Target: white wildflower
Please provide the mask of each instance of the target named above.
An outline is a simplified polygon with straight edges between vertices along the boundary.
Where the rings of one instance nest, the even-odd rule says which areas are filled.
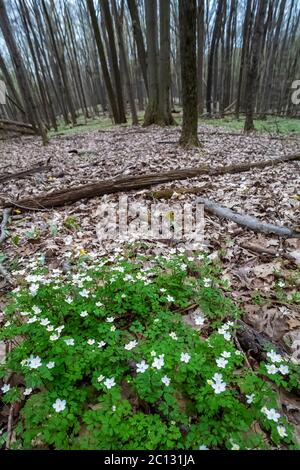
[[[289,373],[289,369],[288,366],[284,365],[280,365],[279,370],[281,374],[285,375]]]
[[[267,353],[267,356],[273,363],[282,362],[282,360],[283,360],[281,355],[276,353],[274,350],[271,350],[271,351]]]
[[[107,317],[106,320],[106,322],[111,323],[115,320],[115,317]]]
[[[277,373],[278,372],[278,368],[273,364],[271,365],[267,364],[266,366],[267,372],[269,375],[273,375]]]
[[[267,409],[265,406],[262,410],[263,413],[266,414],[267,418],[270,420],[275,421],[273,422],[278,422],[280,415],[275,409],[271,408],[272,409]]]
[[[87,289],[83,289],[83,290],[79,292],[79,294],[81,297],[88,298],[90,291]]]
[[[37,294],[39,287],[39,285],[38,284],[34,284],[34,283],[29,286],[29,291],[31,296],[35,296]]]
[[[284,426],[280,425],[276,427],[278,428],[277,429],[278,433],[282,438],[287,437],[288,433],[287,435],[286,428]]]
[[[175,332],[172,332],[168,335],[174,340],[178,340],[178,338]]]
[[[49,339],[52,341],[55,341],[59,339],[60,337],[60,335],[58,334],[54,334],[52,335],[51,335]]]
[[[227,358],[231,357],[231,353],[227,351],[225,351],[221,353],[221,357]]]
[[[136,342],[138,341],[134,340],[132,341],[131,341],[127,344],[124,346],[124,349],[128,350],[128,351],[136,347],[138,343]]]
[[[57,413],[61,412],[61,411],[65,410],[66,406],[66,400],[57,399],[53,404],[52,406]]]
[[[146,360],[142,360],[141,362],[136,364],[137,372],[138,373],[144,373],[149,367],[149,365],[144,361]]]
[[[180,357],[180,361],[186,363],[188,363],[189,362],[191,357],[188,353],[184,353],[182,352]]]
[[[216,358],[216,363],[219,368],[225,368],[228,362],[229,361],[223,358],[218,358],[217,360]]]
[[[165,377],[162,377],[161,381],[167,386],[169,386],[170,382],[170,380],[167,376],[163,376]]]
[[[69,346],[74,346],[75,343],[73,338],[69,339],[64,340],[65,344]]]
[[[10,389],[10,384],[4,384],[1,388],[1,389],[3,393],[7,393]]]
[[[104,384],[106,387],[106,388],[110,389],[114,386],[116,385],[115,380],[114,378],[108,379],[110,378],[107,378],[104,383]]]
[[[159,357],[155,357],[153,363],[152,362],[152,367],[157,369],[160,370],[164,365],[164,355],[160,355]]]
[[[27,361],[27,366],[32,369],[36,369],[42,366],[42,362],[40,357],[38,356],[34,357],[32,356],[31,355]]]
[[[224,392],[226,388],[226,384],[227,383],[223,382],[218,383],[220,382],[216,383],[213,383],[212,386],[215,392],[215,394],[219,394],[223,392],[223,390]]]
[[[249,394],[251,395],[246,395],[247,401],[246,399],[247,404],[251,404],[253,401],[255,395],[253,394]]]

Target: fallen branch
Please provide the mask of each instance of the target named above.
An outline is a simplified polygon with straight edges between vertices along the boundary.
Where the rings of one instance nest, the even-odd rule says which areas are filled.
[[[286,259],[298,265],[297,261],[293,256],[288,253],[283,252],[258,246],[253,244],[248,244],[242,243],[244,244],[240,244],[241,248],[248,250],[255,253],[269,255],[275,257],[281,257]]]
[[[268,234],[272,233],[277,235],[281,237],[290,238],[300,238],[300,233],[292,230],[286,227],[276,226],[271,224],[267,224],[263,223],[255,217],[247,215],[241,215],[235,212],[230,209],[220,205],[212,201],[205,198],[197,198],[197,202],[203,204],[206,210],[219,217],[227,219],[232,221],[247,228],[256,232],[266,233]]]
[[[33,174],[51,170],[52,168],[51,166],[47,165],[39,165],[41,166],[36,166],[27,170],[25,170],[15,173],[10,173],[2,175],[0,175],[0,183],[10,180],[23,178],[26,176],[32,175]]]
[[[208,184],[205,184],[200,187],[188,188],[170,188],[157,191],[150,191],[145,194],[145,198],[161,199],[165,199],[166,200],[171,199],[174,195],[191,194],[197,194],[202,193],[212,185]]]
[[[50,193],[41,194],[33,198],[29,198],[16,201],[5,201],[2,207],[10,207],[16,205],[26,207],[31,210],[36,210],[42,208],[51,208],[73,203],[82,199],[97,197],[109,194],[133,190],[139,190],[163,183],[196,177],[202,175],[215,176],[227,174],[232,174],[244,172],[256,168],[264,168],[295,160],[300,160],[300,154],[294,154],[275,159],[263,161],[246,163],[235,165],[224,166],[215,168],[210,168],[206,166],[195,168],[173,170],[159,174],[154,174],[124,177],[113,180],[104,180],[74,188],[68,188]]]
[[[30,124],[16,121],[13,121],[5,119],[0,119],[0,130],[2,130],[5,132],[15,132],[33,135],[35,132],[33,128]]]
[[[0,227],[0,245],[4,242],[7,237],[6,226],[8,222],[11,213],[11,209],[10,208],[8,209],[4,209],[2,217],[2,221]],[[11,276],[2,264],[1,262],[0,265],[0,275],[10,283],[11,281]]]
[[[245,323],[241,320],[237,321],[238,328],[236,331],[236,336],[243,351],[249,354],[253,357],[259,362],[267,360],[267,348],[271,346],[271,348],[281,355],[286,356],[287,352],[282,346],[272,340],[268,335],[263,332],[259,332]]]

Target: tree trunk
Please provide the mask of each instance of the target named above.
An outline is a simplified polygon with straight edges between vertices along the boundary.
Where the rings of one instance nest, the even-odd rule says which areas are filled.
[[[113,24],[109,5],[108,0],[101,0],[101,6],[103,10],[105,23],[107,31],[109,44],[109,48],[111,57],[113,74],[114,77],[116,96],[118,108],[118,112],[120,120],[120,123],[126,123],[126,116],[124,108],[124,103],[122,87],[121,79],[116,48],[114,35]]]
[[[158,45],[157,22],[157,0],[145,0],[146,29],[148,56],[148,77],[149,97],[144,119],[144,126],[147,126],[159,123],[159,115],[158,111],[159,97],[158,74]]]
[[[21,92],[28,121],[32,124],[33,128],[41,135],[44,144],[47,143],[47,135],[38,113],[34,99],[31,92],[28,76],[15,40],[5,6],[4,0],[0,0],[0,26],[13,63],[18,84]]]
[[[198,111],[197,88],[197,68],[196,45],[196,19],[197,17],[196,0],[179,0],[180,41],[181,67],[182,94],[183,112],[183,118],[182,131],[180,139],[180,145],[188,147],[200,146],[197,133],[198,123]]]
[[[246,118],[244,127],[244,131],[247,132],[254,130],[253,114],[254,112],[254,105],[256,97],[256,91],[258,75],[258,68],[261,49],[264,31],[264,23],[267,6],[267,2],[264,0],[260,0],[258,5],[253,35],[253,39],[247,72],[245,104]]]
[[[131,18],[133,30],[133,34],[135,39],[137,49],[138,57],[145,86],[146,91],[148,96],[148,83],[147,64],[147,60],[145,46],[140,21],[138,9],[136,4],[136,0],[127,0],[127,2]]]
[[[159,64],[159,106],[158,113],[159,115],[158,120],[160,125],[173,125],[175,122],[172,116],[170,106],[170,90],[171,82],[170,59],[170,4],[169,0],[159,0],[160,24],[160,41]]]
[[[119,115],[119,112],[113,88],[111,81],[109,72],[106,60],[105,53],[102,41],[98,22],[94,6],[93,0],[86,0],[87,6],[89,12],[94,33],[100,61],[102,69],[105,84],[107,91],[112,112],[115,123],[121,123],[122,121]]]

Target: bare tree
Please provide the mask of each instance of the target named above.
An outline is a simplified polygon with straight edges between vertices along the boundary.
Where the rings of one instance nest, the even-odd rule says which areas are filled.
[[[194,146],[199,146],[198,133],[197,135],[198,119],[197,82],[197,68],[196,45],[196,21],[197,15],[196,4],[196,0],[179,0],[180,41],[181,65],[182,96],[183,110],[183,118],[182,131],[180,140],[180,144],[187,147]]]

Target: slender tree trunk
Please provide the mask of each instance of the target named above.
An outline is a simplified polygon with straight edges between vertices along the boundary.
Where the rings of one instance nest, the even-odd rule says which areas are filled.
[[[211,43],[210,50],[208,60],[207,87],[206,94],[206,106],[208,115],[210,116],[212,111],[212,95],[214,74],[213,71],[216,70],[216,65],[214,68],[215,61],[217,58],[217,54],[218,46],[220,38],[222,23],[222,19],[224,8],[224,2],[226,6],[226,0],[218,0],[218,3],[214,28]]]
[[[134,97],[132,86],[132,82],[130,74],[129,66],[124,43],[122,27],[122,21],[118,13],[116,2],[115,0],[112,0],[112,5],[113,11],[116,27],[118,38],[119,48],[123,63],[125,79],[126,88],[130,106],[132,118],[132,125],[138,125],[138,119]]]
[[[190,147],[199,146],[198,133],[197,135],[198,121],[197,79],[197,67],[196,44],[196,21],[197,15],[196,0],[179,0],[180,41],[181,67],[182,94],[183,112],[183,121],[180,142],[182,146]]]
[[[41,136],[44,144],[48,142],[46,132],[37,110],[36,104],[31,92],[30,85],[26,70],[14,37],[12,31],[11,25],[5,7],[4,0],[0,0],[0,26],[13,63],[18,84],[20,89],[24,104],[24,108],[28,120]]]
[[[121,123],[122,121],[119,115],[119,112],[113,88],[111,81],[107,64],[103,45],[100,32],[99,26],[94,6],[93,0],[86,0],[87,6],[89,12],[94,33],[100,61],[102,68],[104,80],[107,91],[112,112],[115,123]]]
[[[160,24],[160,41],[159,64],[159,101],[158,118],[160,125],[173,125],[175,122],[172,116],[170,106],[170,92],[171,82],[170,59],[170,4],[169,0],[159,0]]]
[[[109,48],[111,57],[113,74],[114,78],[117,102],[120,121],[122,123],[126,123],[126,116],[124,108],[124,103],[122,87],[120,72],[118,62],[117,52],[116,48],[114,35],[113,24],[108,0],[101,0],[101,5],[104,15],[104,19],[107,31],[108,36]]]
[[[149,97],[144,119],[144,126],[147,126],[159,123],[159,115],[158,110],[159,98],[158,75],[158,45],[157,22],[157,0],[145,0],[146,28],[148,55],[148,77]]]
[[[247,73],[246,88],[245,102],[246,112],[246,118],[245,122],[244,131],[247,132],[254,130],[253,114],[254,110],[254,105],[256,97],[256,91],[258,75],[258,70],[259,60],[263,38],[264,30],[264,23],[266,12],[267,6],[267,2],[264,0],[259,0],[256,17],[253,35],[253,39],[252,44]]]
[[[198,82],[198,109],[200,117],[203,113],[204,109],[203,84],[204,60],[204,41],[205,37],[204,16],[204,0],[198,0],[197,28],[198,54],[198,70],[197,68],[198,76],[197,78]]]
[[[136,4],[136,0],[127,0],[127,2],[131,18],[133,30],[133,34],[134,36],[137,48],[138,57],[143,77],[146,91],[148,96],[148,85],[147,62],[147,58],[142,30],[140,20],[138,9]]]

